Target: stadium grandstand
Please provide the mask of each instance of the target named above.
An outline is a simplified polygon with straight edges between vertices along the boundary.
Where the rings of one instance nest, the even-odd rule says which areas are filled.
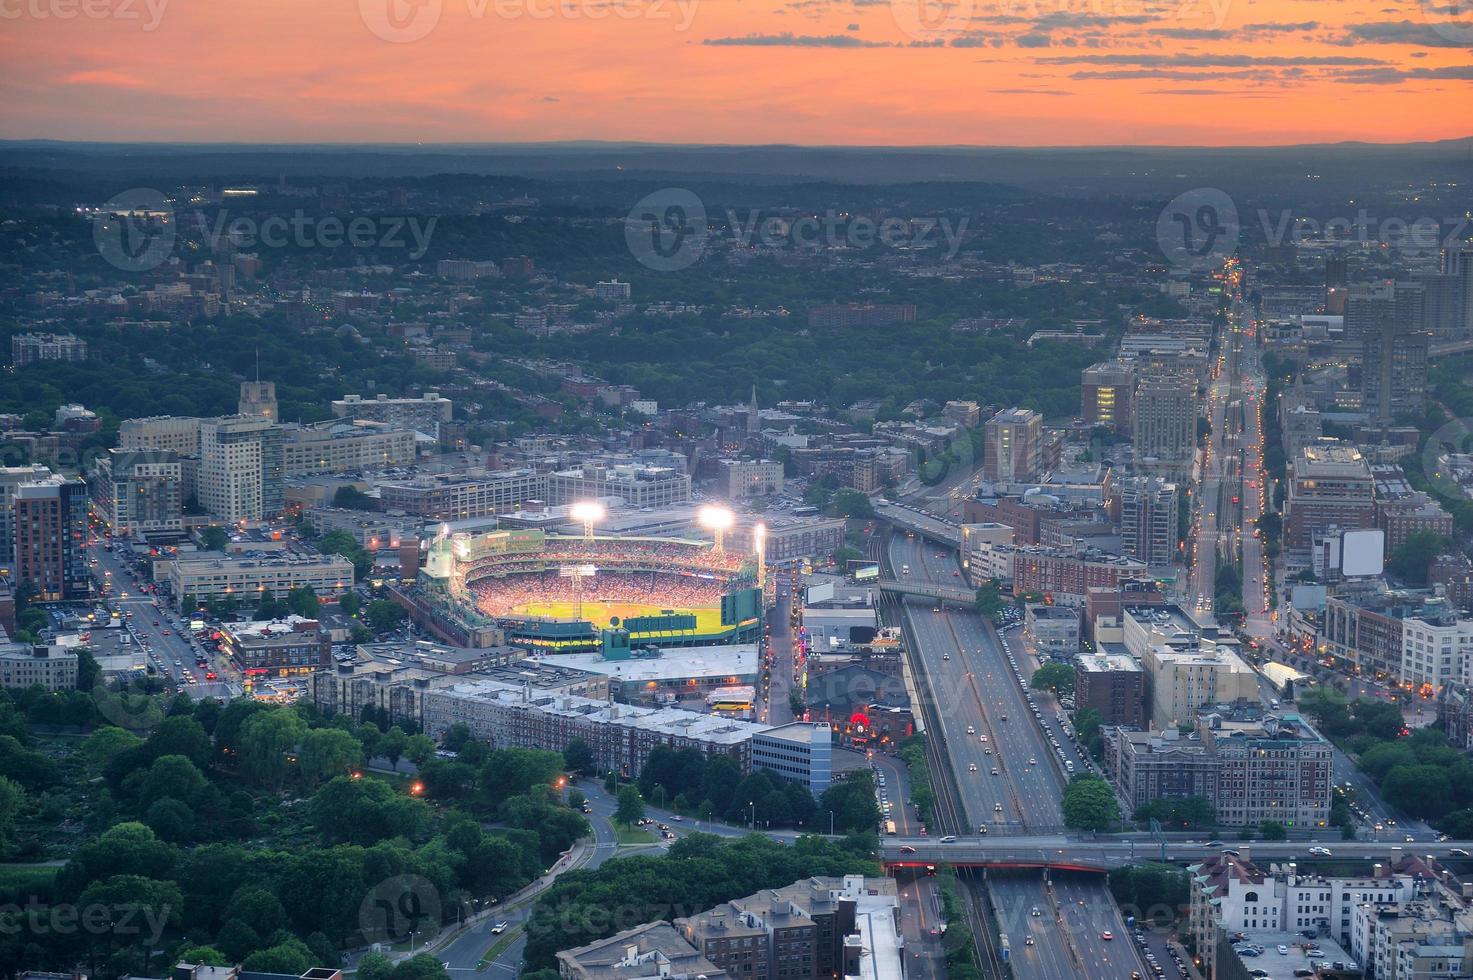
[[[538,529],[443,535],[431,542],[421,574],[421,592],[440,598],[470,621],[494,621],[506,630],[507,641],[551,652],[602,649],[607,657],[627,656],[644,645],[679,646],[752,641],[761,631],[761,597],[755,586],[755,565],[748,555],[714,549],[709,542],[662,538],[607,538],[553,535]]]

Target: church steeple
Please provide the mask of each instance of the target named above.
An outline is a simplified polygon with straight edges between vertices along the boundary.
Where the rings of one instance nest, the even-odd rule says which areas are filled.
[[[752,388],[750,400],[747,413],[747,430],[749,434],[754,434],[760,432],[760,421],[759,408],[757,398],[757,391],[755,383]]]

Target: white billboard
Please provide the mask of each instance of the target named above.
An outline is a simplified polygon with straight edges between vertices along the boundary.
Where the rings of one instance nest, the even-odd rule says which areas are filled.
[[[1347,577],[1380,575],[1384,569],[1384,532],[1379,529],[1363,529],[1343,532],[1341,543],[1341,573]]]

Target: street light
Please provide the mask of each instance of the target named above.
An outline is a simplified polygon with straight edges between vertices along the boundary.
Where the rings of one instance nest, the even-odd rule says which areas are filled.
[[[724,533],[734,525],[734,513],[728,508],[715,505],[708,505],[700,508],[697,517],[700,524],[706,528],[712,531],[714,540],[714,552],[719,554],[723,551]]]
[[[585,542],[590,544],[593,540],[593,525],[603,520],[607,515],[607,511],[604,505],[596,501],[580,501],[571,505],[569,509],[569,516],[583,524]]]

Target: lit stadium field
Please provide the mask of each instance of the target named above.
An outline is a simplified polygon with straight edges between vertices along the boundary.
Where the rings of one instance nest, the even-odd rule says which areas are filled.
[[[581,618],[601,629],[617,625],[631,618],[660,616],[671,612],[695,616],[697,633],[713,635],[722,632],[721,612],[719,607],[672,607],[668,605],[589,600],[585,599],[582,604]],[[513,608],[518,615],[564,620],[579,619],[576,602],[568,601],[522,603]]]

